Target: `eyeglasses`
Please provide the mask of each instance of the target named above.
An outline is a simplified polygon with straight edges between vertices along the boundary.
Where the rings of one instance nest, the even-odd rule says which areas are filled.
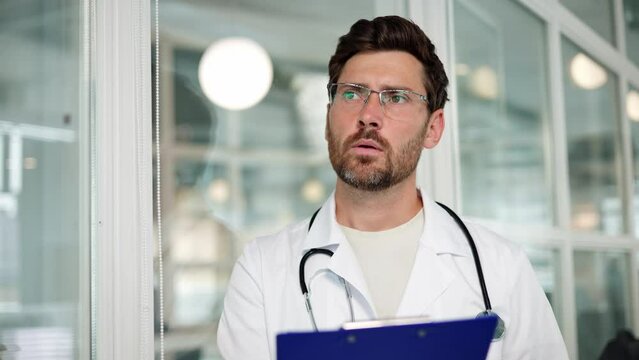
[[[428,104],[427,96],[409,90],[399,89],[390,89],[378,91],[361,85],[346,83],[331,83],[327,85],[330,104],[338,110],[353,113],[359,113],[368,101],[371,93],[377,93],[383,110],[386,115],[392,118],[401,118],[415,114],[422,102]]]

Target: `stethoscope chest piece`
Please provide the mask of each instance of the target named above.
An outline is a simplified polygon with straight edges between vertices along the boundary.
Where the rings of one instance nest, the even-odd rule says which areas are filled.
[[[485,317],[494,317],[497,319],[497,323],[493,337],[492,341],[497,341],[502,339],[504,335],[505,331],[505,323],[501,317],[496,313],[491,310],[487,310],[480,312],[476,317],[476,318]]]

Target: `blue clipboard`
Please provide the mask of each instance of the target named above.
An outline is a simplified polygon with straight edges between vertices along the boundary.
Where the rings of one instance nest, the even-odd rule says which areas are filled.
[[[348,330],[341,329],[333,331],[286,333],[277,335],[277,360],[284,360],[342,360],[365,359],[369,360],[384,359],[394,359],[415,360],[419,359],[438,360],[442,359],[485,360],[496,326],[496,317],[482,317],[474,319],[389,326]]]

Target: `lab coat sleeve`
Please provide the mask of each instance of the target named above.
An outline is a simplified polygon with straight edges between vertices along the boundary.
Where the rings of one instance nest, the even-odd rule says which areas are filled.
[[[531,359],[548,359],[559,360],[568,359],[566,348],[551,307],[538,281],[530,262],[522,250],[518,250],[513,265],[518,269],[513,281],[509,307],[511,316],[510,321],[507,325],[502,352],[503,359]]]
[[[256,241],[247,245],[243,253],[236,263],[231,276],[224,301],[224,310],[218,326],[217,344],[221,354],[225,360],[270,359],[265,319],[261,275],[261,258]]]

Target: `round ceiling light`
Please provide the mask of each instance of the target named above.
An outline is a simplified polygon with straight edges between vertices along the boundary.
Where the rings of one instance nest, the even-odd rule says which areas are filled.
[[[470,83],[471,91],[480,98],[487,100],[496,100],[499,96],[499,86],[497,74],[492,67],[485,65],[477,68],[471,74]]]
[[[628,92],[626,100],[626,108],[627,114],[630,119],[634,121],[639,121],[639,92],[635,91],[636,90],[632,90]]]
[[[578,53],[572,60],[570,64],[570,73],[573,80],[579,87],[588,90],[593,90],[599,88],[607,82],[607,74],[605,69],[589,57],[582,53]]]
[[[261,101],[266,95],[271,87],[273,76],[273,68],[271,60],[265,49],[252,39],[235,37],[220,40],[210,45],[200,60],[198,76],[201,87],[208,98],[217,105],[230,110],[241,110],[249,108]]]

